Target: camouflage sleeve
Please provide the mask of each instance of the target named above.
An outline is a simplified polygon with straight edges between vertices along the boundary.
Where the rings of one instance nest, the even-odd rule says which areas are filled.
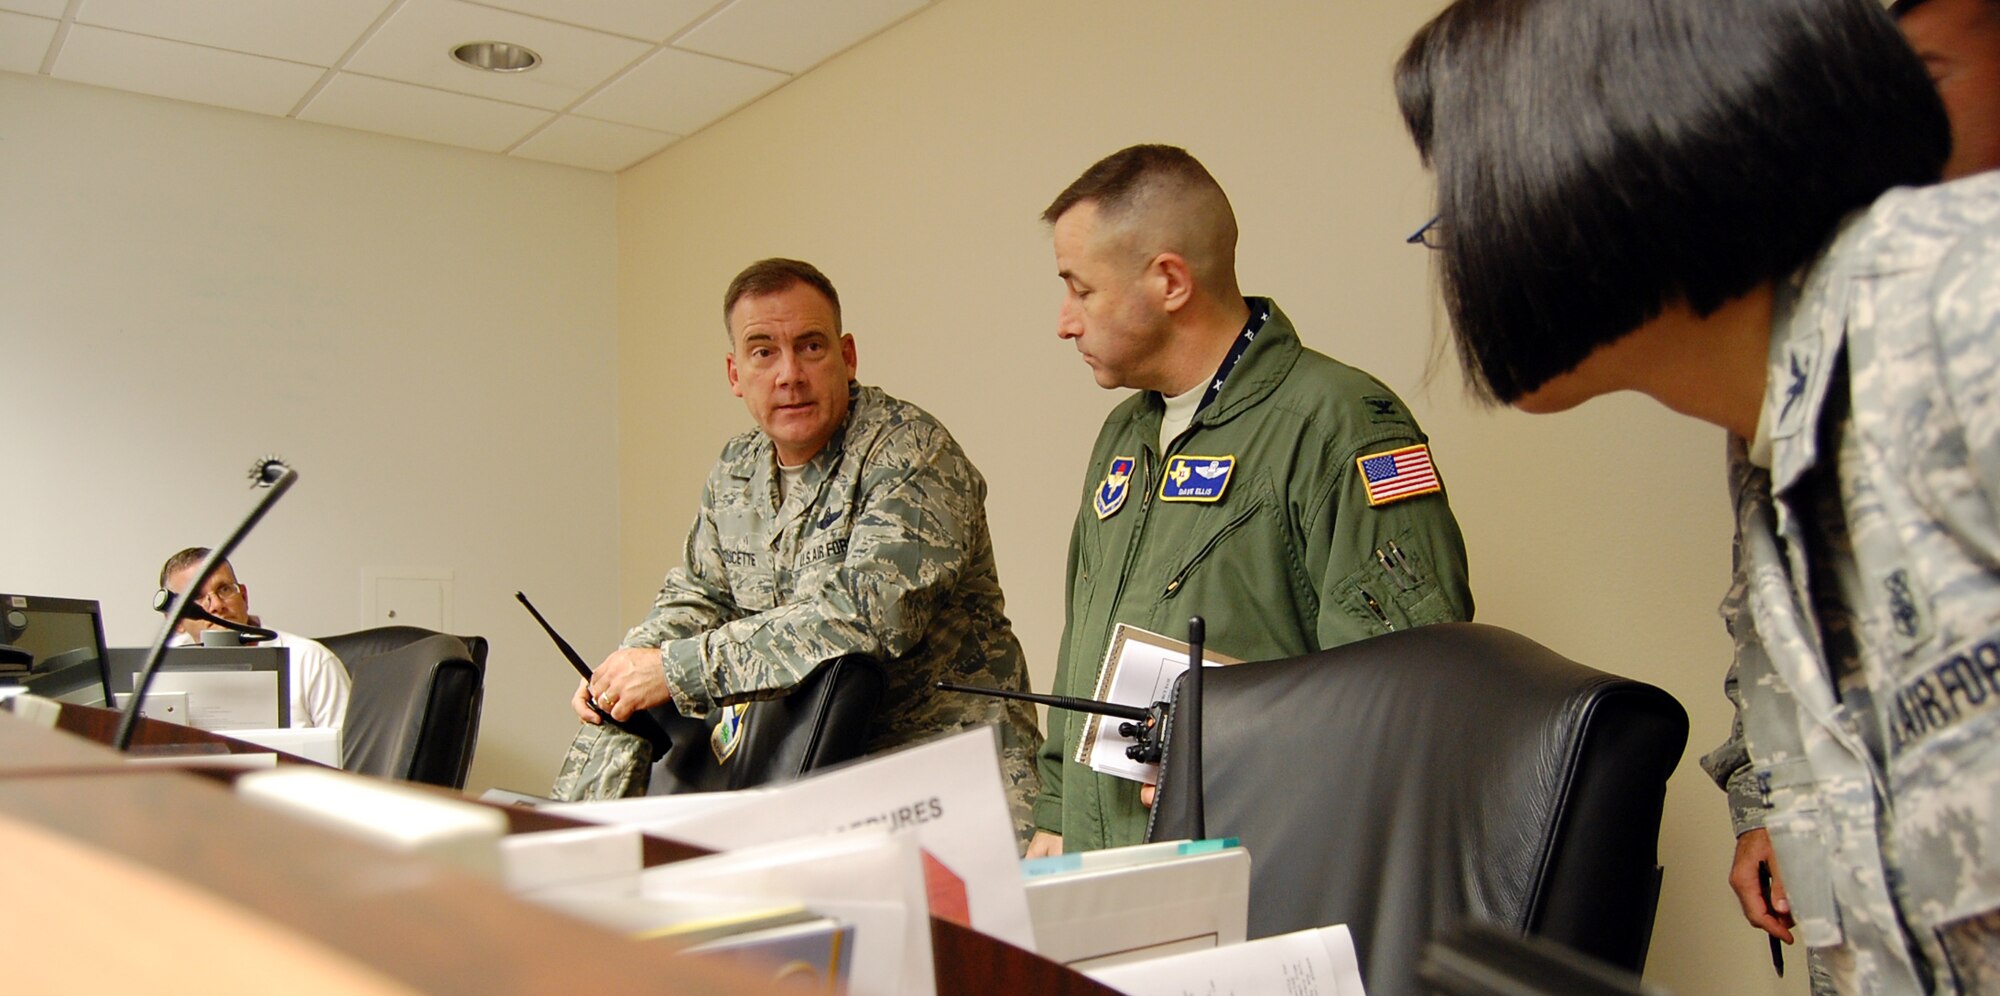
[[[1001,759],[1003,782],[1017,839],[1017,849],[1023,854],[1036,828],[1035,813],[1038,802],[1038,779],[1036,773],[1036,753],[1042,743],[1032,707],[1023,702],[1010,702],[1005,705],[1006,717],[1000,724]]]
[[[1749,756],[1742,718],[1743,705],[1738,674],[1746,654],[1762,652],[1752,644],[1747,601],[1747,583],[1742,574],[1742,541],[1740,533],[1732,544],[1733,582],[1720,607],[1720,614],[1735,646],[1734,656],[1724,680],[1724,691],[1733,706],[1730,732],[1726,740],[1700,759],[1701,767],[1727,795],[1733,831],[1737,836],[1764,826],[1768,807],[1765,802]],[[1732,475],[1740,462],[1741,443],[1733,441]]]
[[[700,511],[685,544],[683,564],[668,571],[647,617],[625,635],[621,647],[663,647],[672,641],[692,637],[712,629],[738,613],[728,590],[718,536],[710,511],[715,478],[713,474],[704,486]]]
[[[1940,263],[1932,284],[1932,319],[1944,368],[1944,377],[1954,414],[1962,421],[1966,459],[1980,482],[1988,508],[2000,507],[2000,351],[1992,347],[2000,338],[2000,269],[1993,262],[2000,254],[2000,222],[1990,222],[1961,237]]]
[[[666,678],[678,707],[686,715],[702,716],[719,704],[782,696],[822,661],[855,652],[888,661],[904,656],[921,639],[940,603],[947,599],[969,561],[985,488],[958,445],[939,427],[908,422],[881,435],[861,472],[862,495],[854,512],[842,569],[829,572],[821,589],[771,609],[727,621],[703,633],[662,644]]]
[[[1742,704],[1739,691],[1736,665],[1732,663],[1725,681],[1725,693],[1732,700],[1733,710],[1730,733],[1726,740],[1700,759],[1701,767],[1727,795],[1733,831],[1737,835],[1764,826],[1767,808],[1762,800],[1748,755],[1741,716]]]
[[[1306,510],[1299,525],[1305,541],[1302,565],[1318,598],[1317,646],[1332,647],[1398,629],[1449,621],[1469,621],[1474,613],[1468,578],[1468,560],[1463,537],[1444,493],[1430,493],[1371,507],[1366,483],[1355,463],[1360,457],[1423,442],[1420,433],[1405,437],[1379,439],[1355,451],[1333,450],[1329,456],[1336,462],[1313,482],[1325,491],[1302,496]]]

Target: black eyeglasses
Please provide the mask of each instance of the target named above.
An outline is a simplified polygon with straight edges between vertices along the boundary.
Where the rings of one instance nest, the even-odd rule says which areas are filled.
[[[1406,239],[1407,244],[1420,245],[1429,249],[1436,250],[1444,248],[1447,229],[1443,223],[1441,215],[1433,217]]]

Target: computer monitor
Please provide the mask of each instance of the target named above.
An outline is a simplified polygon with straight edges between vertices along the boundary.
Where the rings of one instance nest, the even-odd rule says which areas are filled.
[[[30,672],[19,679],[32,693],[57,700],[92,705],[110,702],[104,634],[98,601],[30,595],[0,594],[0,643],[27,652],[33,660]]]
[[[168,647],[149,691],[187,691],[188,724],[209,730],[286,727],[290,725],[291,678],[288,648],[271,646],[214,647],[206,646]],[[116,702],[122,702],[133,689],[135,676],[142,668],[149,648],[111,648],[108,653],[109,686]]]

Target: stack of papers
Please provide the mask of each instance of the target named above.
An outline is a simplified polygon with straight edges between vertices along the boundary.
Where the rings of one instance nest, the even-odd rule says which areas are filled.
[[[936,988],[930,941],[930,914],[948,918],[1027,950],[1036,946],[1000,765],[996,731],[981,727],[782,785],[738,792],[691,794],[536,806],[543,811],[601,825],[591,829],[514,835],[504,846],[506,880],[521,895],[632,935],[698,945],[695,949],[769,963],[780,978],[799,976],[858,994],[932,994]],[[716,849],[722,854],[640,869],[640,833]]]
[[[1183,996],[1188,993],[1276,993],[1288,996],[1365,996],[1352,938],[1346,927],[1337,925],[1295,932],[1210,950],[1182,954],[1087,972],[1091,977],[1130,996]]]
[[[1231,840],[1147,844],[1023,861],[1022,870],[1039,953],[1081,971],[1244,942],[1246,935],[1251,855]]]

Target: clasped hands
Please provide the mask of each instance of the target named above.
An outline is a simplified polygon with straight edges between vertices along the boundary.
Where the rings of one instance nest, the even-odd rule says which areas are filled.
[[[661,652],[658,648],[625,648],[614,652],[599,665],[588,680],[581,680],[572,700],[572,709],[584,723],[601,724],[602,719],[591,706],[592,700],[615,720],[623,722],[639,711],[664,705],[671,699],[671,692],[665,680]]]

